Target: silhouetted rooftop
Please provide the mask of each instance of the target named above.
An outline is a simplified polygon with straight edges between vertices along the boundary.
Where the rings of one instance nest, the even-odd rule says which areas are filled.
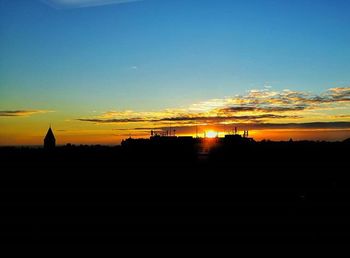
[[[44,140],[46,141],[49,140],[55,140],[55,137],[52,131],[51,127],[49,128]]]

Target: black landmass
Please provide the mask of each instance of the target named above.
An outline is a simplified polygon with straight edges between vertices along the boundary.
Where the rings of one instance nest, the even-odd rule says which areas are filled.
[[[290,255],[299,256],[296,246],[312,247],[302,253],[308,256],[318,253],[334,255],[347,249],[350,232],[350,220],[349,141],[339,142],[289,142],[219,141],[207,152],[203,152],[202,146],[197,139],[187,139],[177,140],[169,139],[164,141],[132,140],[124,142],[122,146],[75,146],[69,145],[46,150],[42,148],[0,148],[1,176],[1,242],[9,246],[25,245],[29,248],[42,245],[53,245],[55,250],[50,254],[65,255],[58,246],[87,244],[91,246],[71,254],[76,256],[85,252],[101,256],[112,244],[117,253],[122,254],[183,255],[210,254],[216,256],[228,252],[233,255],[237,252],[248,254],[268,252],[270,256]],[[282,253],[276,249],[276,245],[284,247]],[[13,248],[14,253],[24,250]],[[187,252],[183,247],[190,247]]]

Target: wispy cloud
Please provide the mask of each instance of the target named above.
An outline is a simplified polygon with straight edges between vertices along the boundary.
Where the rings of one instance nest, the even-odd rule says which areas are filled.
[[[89,122],[97,124],[114,124],[147,123],[155,126],[163,124],[182,125],[208,125],[238,123],[245,122],[263,123],[272,122],[275,120],[285,120],[286,123],[290,123],[292,119],[297,120],[313,116],[324,120],[329,117],[349,119],[349,116],[340,116],[336,117],[336,113],[340,114],[344,114],[344,110],[350,112],[350,87],[345,87],[341,88],[332,88],[320,94],[314,94],[307,92],[286,90],[278,91],[274,91],[269,88],[258,90],[251,90],[243,95],[237,95],[220,99],[213,99],[193,104],[186,108],[168,109],[160,111],[146,111],[136,112],[131,110],[123,111],[109,111],[94,117],[76,119],[85,122]]]
[[[236,122],[239,121],[255,121],[270,118],[268,119],[293,118],[298,118],[298,116],[274,115],[276,114],[263,114],[261,115],[257,115],[235,116],[182,116],[166,117],[159,119],[140,118],[122,119],[100,119],[96,118],[92,119],[78,119],[78,121],[97,123],[102,123],[106,124],[111,123],[136,123],[149,122],[153,123],[164,122],[188,122],[193,123],[191,122],[198,123],[219,123],[223,121],[228,121],[232,120]]]
[[[54,111],[44,110],[6,110],[4,111],[0,111],[0,117],[25,117],[34,115],[38,114],[42,114],[52,112]]]
[[[68,8],[80,8],[98,6],[116,4],[128,3],[133,2],[144,1],[142,0],[40,0],[43,2],[51,6],[52,7],[59,9]]]
[[[306,109],[306,106],[299,106],[297,105],[289,107],[287,106],[269,106],[263,107],[247,105],[245,106],[231,106],[227,108],[220,109],[219,111],[224,113],[233,112],[231,113],[242,112],[283,112],[294,111],[298,111]]]
[[[225,112],[237,112],[252,111],[269,112],[274,111],[278,112],[293,111],[297,111],[309,109],[316,109],[320,108],[326,104],[346,103],[350,103],[350,87],[345,88],[332,88],[321,94],[317,95],[306,92],[298,91],[284,90],[280,92],[272,91],[270,89],[258,90],[251,90],[245,95],[237,95],[233,97],[229,97],[224,99],[212,100],[193,105],[194,110],[202,110],[204,111],[215,107],[221,111]]]
[[[341,114],[332,116],[334,118],[345,118],[343,119],[347,118],[345,119],[350,119],[350,114]]]

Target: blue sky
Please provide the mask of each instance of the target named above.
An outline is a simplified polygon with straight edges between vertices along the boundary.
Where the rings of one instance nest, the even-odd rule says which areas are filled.
[[[57,110],[75,115],[112,110],[157,110],[187,106],[197,102],[244,93],[252,89],[262,89],[266,86],[271,86],[276,90],[288,89],[298,91],[321,93],[332,87],[347,87],[350,83],[350,1],[346,0],[161,0],[148,0],[81,8],[77,5],[55,8],[39,0],[0,0],[0,109],[40,109]]]

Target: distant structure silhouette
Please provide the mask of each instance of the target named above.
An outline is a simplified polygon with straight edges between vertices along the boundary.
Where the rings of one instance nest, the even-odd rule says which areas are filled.
[[[44,139],[44,148],[47,149],[51,149],[55,148],[56,142],[55,137],[51,128],[51,126],[50,126],[46,135]]]
[[[206,133],[204,130],[204,137],[199,139],[198,134],[198,130],[196,126],[196,137],[190,136],[176,136],[176,130],[171,130],[157,131],[151,130],[150,134],[150,138],[142,138],[134,139],[130,137],[128,139],[124,139],[120,144],[124,147],[144,147],[146,146],[154,148],[167,147],[175,149],[179,149],[179,146],[185,146],[190,148],[190,146],[194,147],[202,153],[203,146],[208,146],[208,140],[213,147],[213,143],[220,146],[240,145],[244,145],[250,143],[255,143],[255,140],[249,136],[249,131],[245,129],[243,135],[239,134],[236,126],[234,129],[234,134],[226,134],[223,138],[219,137],[219,133],[217,132],[215,139],[210,138],[206,138]]]
[[[236,127],[234,127],[234,133],[225,135],[223,139],[219,139],[221,140],[221,143],[230,145],[231,144],[237,144],[250,143],[254,143],[255,141],[253,138],[249,137],[249,132],[248,130],[244,130],[243,133],[243,135],[238,134],[238,128]]]

